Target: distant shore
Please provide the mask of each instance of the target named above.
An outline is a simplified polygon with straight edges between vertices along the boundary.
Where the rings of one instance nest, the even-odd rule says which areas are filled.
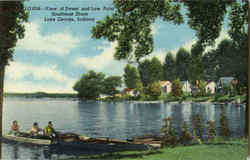
[[[15,97],[30,98],[77,98],[77,94],[71,93],[49,93],[41,92],[38,92],[34,93],[4,93],[4,97]]]
[[[166,103],[180,103],[178,104],[185,103],[205,103],[224,104],[246,104],[246,96],[225,97],[222,97],[218,99],[214,99],[213,95],[209,97],[200,97],[194,98],[196,97],[190,97],[178,100],[179,99],[169,99],[149,101],[141,100],[129,100],[117,98],[111,99],[88,100],[82,100],[85,101],[91,101],[110,102],[131,102],[139,104],[147,104]],[[41,92],[38,92],[34,93],[6,93],[5,92],[4,97],[31,98],[72,98],[76,99],[78,98],[77,94],[73,93],[49,93]]]

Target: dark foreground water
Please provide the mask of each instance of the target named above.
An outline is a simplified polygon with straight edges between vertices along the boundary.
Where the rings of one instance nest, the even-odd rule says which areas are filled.
[[[220,113],[221,113],[222,105],[218,105],[210,103],[155,103],[151,104],[131,102],[122,102],[118,103],[106,102],[79,102],[75,100],[68,99],[34,99],[12,98],[6,98],[4,104],[4,132],[7,133],[13,120],[18,120],[20,126],[22,131],[26,131],[31,128],[33,122],[37,121],[43,128],[47,123],[49,121],[53,121],[56,130],[64,132],[72,132],[91,137],[107,137],[125,139],[135,136],[140,136],[148,134],[159,135],[163,123],[163,118],[170,117],[173,119],[173,125],[177,132],[180,130],[184,120],[191,126],[191,122],[192,116],[198,113],[202,116],[203,125],[208,120],[214,120],[218,132]],[[13,159],[22,159],[26,160],[31,159],[63,159],[76,154],[72,152],[58,151],[52,152],[46,147],[32,146],[20,144],[2,143],[2,159],[6,160]],[[223,106],[227,116],[231,132],[233,137],[244,136],[245,105],[237,105],[229,104]],[[204,128],[204,135],[206,134],[206,130]]]

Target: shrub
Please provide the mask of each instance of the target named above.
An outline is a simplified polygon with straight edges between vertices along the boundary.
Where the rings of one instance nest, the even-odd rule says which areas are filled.
[[[214,121],[210,120],[208,122],[207,120],[207,125],[208,137],[208,141],[210,141],[214,140],[216,134],[214,125]]]
[[[173,81],[172,88],[172,95],[175,97],[182,97],[183,96],[182,85],[180,79],[177,79]]]
[[[228,121],[225,114],[224,107],[221,108],[220,121],[220,131],[219,129],[220,136],[224,137],[228,137],[230,136],[230,132],[228,124]]]
[[[162,140],[162,144],[165,146],[175,146],[177,143],[178,142],[174,132],[174,130],[172,126],[171,118],[166,118],[162,121],[164,121],[164,124],[162,128],[161,127],[161,131],[163,135]]]
[[[185,121],[183,122],[183,126],[181,134],[180,139],[179,138],[180,143],[185,145],[190,144],[193,139],[193,138],[190,132],[189,133],[188,127]]]
[[[202,124],[201,120],[202,122],[201,117],[199,114],[197,114],[193,116],[192,119],[193,131],[195,135],[199,138],[202,138]]]
[[[198,96],[203,96],[201,97],[206,96],[206,82],[202,80],[198,83],[199,93],[198,91]]]
[[[161,84],[160,86],[159,82],[153,82],[153,83],[146,87],[145,90],[145,94],[149,96],[150,96],[150,100],[157,100],[158,98],[161,94]]]

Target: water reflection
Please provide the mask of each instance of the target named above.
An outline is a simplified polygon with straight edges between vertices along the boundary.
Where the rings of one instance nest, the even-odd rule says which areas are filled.
[[[163,124],[162,118],[171,117],[173,121],[173,127],[175,128],[176,134],[179,134],[184,121],[186,121],[190,129],[192,128],[192,117],[197,114],[202,115],[202,123],[204,127],[207,120],[211,120],[215,121],[216,132],[218,133],[219,125],[219,120],[222,106],[209,103],[160,103],[148,104],[129,102],[119,102],[115,103],[111,102],[82,102],[66,100],[20,100],[9,100],[5,101],[4,114],[9,116],[4,116],[4,131],[6,132],[10,126],[12,120],[17,119],[23,131],[30,128],[30,124],[33,120],[37,120],[41,125],[42,127],[46,125],[48,120],[54,121],[55,126],[58,131],[66,132],[73,132],[92,137],[108,137],[124,139],[130,138],[134,136],[140,136],[148,134],[159,135],[161,127]],[[4,159],[52,159],[59,156],[71,154],[76,155],[77,153],[70,152],[66,154],[66,151],[56,150],[51,151],[46,148],[37,148],[20,145],[7,144],[3,144],[2,152]],[[238,106],[231,104],[227,105],[224,105],[225,113],[228,119],[231,132],[233,137],[244,136],[245,105]],[[203,134],[206,134],[206,130],[203,126]]]

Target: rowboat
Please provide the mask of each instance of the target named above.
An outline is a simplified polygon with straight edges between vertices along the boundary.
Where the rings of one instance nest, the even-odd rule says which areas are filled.
[[[51,140],[49,139],[42,139],[34,138],[26,137],[11,135],[3,135],[3,139],[9,141],[18,142],[30,144],[43,145],[49,145],[51,144]]]
[[[149,146],[144,144],[139,144],[122,140],[106,138],[91,138],[82,136],[74,135],[60,136],[54,139],[44,139],[28,137],[9,135],[3,135],[3,139],[10,141],[19,142],[27,144],[32,144],[49,146],[53,148],[68,149],[72,149],[88,151],[105,152],[118,152],[123,151],[146,150],[150,147]]]

